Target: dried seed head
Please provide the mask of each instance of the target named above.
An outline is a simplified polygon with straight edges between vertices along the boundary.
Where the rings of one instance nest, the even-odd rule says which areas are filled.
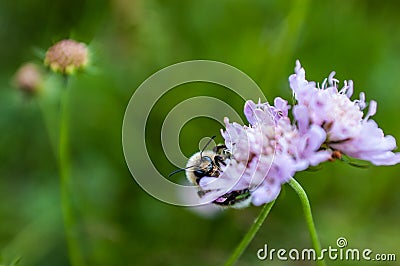
[[[17,88],[24,92],[29,94],[33,94],[37,92],[40,88],[42,84],[43,80],[43,76],[42,73],[37,65],[32,63],[25,63],[18,69],[15,75],[14,79],[14,83]]]
[[[50,67],[52,71],[56,72],[60,72],[64,74],[71,74],[78,70],[83,68],[87,65],[88,61],[88,48],[84,43],[80,43],[73,40],[68,39],[66,40],[62,40],[57,43],[48,49],[45,57],[44,64]]]

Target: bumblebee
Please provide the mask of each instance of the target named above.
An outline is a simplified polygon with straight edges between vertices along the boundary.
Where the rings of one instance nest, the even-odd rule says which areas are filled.
[[[194,155],[189,158],[186,168],[186,176],[189,181],[190,182],[195,185],[199,185],[200,179],[205,176],[214,177],[219,177],[221,170],[221,165],[226,166],[227,161],[231,156],[225,145],[218,145],[212,150],[203,150],[194,154]]]
[[[201,198],[211,191],[201,189],[199,185],[201,179],[206,176],[219,178],[221,171],[221,167],[227,165],[232,157],[230,152],[225,145],[221,144],[214,147],[213,150],[205,150],[209,144],[215,137],[214,135],[207,143],[201,151],[196,153],[190,157],[185,168],[177,170],[170,174],[171,175],[181,171],[185,170],[188,181],[193,184],[199,187],[198,196]],[[244,189],[242,190],[232,191],[222,195],[211,203],[221,206],[226,207],[241,208],[249,205],[251,198],[251,193],[249,189]]]

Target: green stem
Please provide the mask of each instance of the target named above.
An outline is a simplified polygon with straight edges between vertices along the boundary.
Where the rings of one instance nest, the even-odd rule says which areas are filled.
[[[311,207],[306,193],[300,184],[293,178],[289,181],[289,184],[295,191],[298,195],[300,199],[302,205],[308,228],[311,238],[313,246],[314,249],[317,255],[317,257],[321,255],[321,246],[318,237],[316,229],[314,223],[311,210]],[[325,264],[324,260],[319,260],[317,259],[316,263],[320,266],[324,266],[327,264]]]
[[[72,187],[70,177],[70,164],[68,146],[68,116],[69,112],[68,105],[68,91],[66,87],[61,98],[60,123],[59,148],[59,160],[60,180],[61,200],[65,231],[68,249],[69,257],[73,266],[85,266],[83,254],[81,252],[79,236],[78,224],[75,218],[73,205],[72,202]]]
[[[244,251],[252,240],[256,234],[267,217],[275,201],[273,201],[269,203],[264,205],[260,213],[249,230],[241,241],[225,264],[225,266],[229,266],[234,264],[239,258]]]

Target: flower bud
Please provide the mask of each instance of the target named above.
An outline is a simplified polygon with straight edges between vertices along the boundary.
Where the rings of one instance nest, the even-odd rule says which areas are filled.
[[[86,44],[77,42],[73,40],[68,39],[60,41],[48,49],[45,57],[44,64],[50,67],[51,70],[55,72],[59,72],[63,74],[72,74],[76,71],[82,69],[87,65],[88,61],[88,49]]]
[[[20,67],[17,71],[14,78],[14,83],[17,88],[24,92],[28,94],[34,94],[39,90],[41,86],[43,81],[43,77],[41,72],[39,68],[36,64],[30,63],[26,63]]]

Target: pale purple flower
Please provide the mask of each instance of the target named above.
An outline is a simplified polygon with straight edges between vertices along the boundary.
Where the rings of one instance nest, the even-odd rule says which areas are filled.
[[[266,113],[269,107],[275,126],[275,132],[277,144],[277,150],[284,154],[291,156],[295,163],[295,167],[296,171],[305,170],[310,165],[314,166],[329,159],[331,155],[330,151],[323,150],[319,149],[326,139],[326,132],[319,127],[307,124],[301,124],[301,128],[298,128],[290,122],[288,115],[288,111],[290,107],[286,101],[279,97],[274,99],[274,106],[268,106],[268,103],[263,104],[259,103],[255,104],[251,101],[247,101],[245,105],[245,113],[248,120],[252,126],[257,126],[254,122],[256,116],[260,120],[265,119],[265,113],[263,118],[259,111]]]
[[[270,106],[266,103],[255,103],[251,101],[247,101],[243,110],[250,125],[242,126],[236,123],[231,123],[225,118],[226,131],[221,132],[225,140],[225,144],[232,154],[227,166],[222,168],[222,174],[218,177],[205,177],[200,180],[200,188],[207,192],[203,197],[204,202],[219,202],[225,200],[223,196],[235,191],[249,190],[251,194],[251,202],[258,206],[276,199],[281,189],[281,185],[289,181],[297,171],[304,170],[310,165],[315,165],[330,158],[330,152],[318,150],[326,138],[325,132],[317,127],[306,127],[302,133],[292,124],[287,116],[290,108],[286,101],[276,97],[274,106]]]
[[[365,116],[363,110],[367,105],[365,101],[365,93],[360,93],[360,98],[352,101],[350,98],[353,93],[353,81],[345,81],[342,89],[338,90],[338,80],[334,78],[335,73],[333,71],[327,80],[325,80],[320,88],[313,82],[307,81],[305,77],[305,70],[301,66],[299,61],[296,61],[295,74],[289,76],[290,86],[293,91],[297,104],[293,109],[294,116],[297,121],[300,132],[304,131],[309,127],[314,127],[318,127],[322,129],[326,132],[326,139],[325,144],[329,149],[338,151],[349,156],[360,159],[369,161],[376,165],[392,165],[400,162],[400,153],[393,153],[392,150],[396,149],[396,140],[391,136],[385,136],[374,120],[368,119],[376,113],[377,102],[373,101],[369,102],[369,110]]]
[[[200,195],[202,202],[212,202],[223,205],[235,200],[237,196],[245,198],[237,207],[247,206],[250,202],[257,206],[273,201],[279,195],[282,185],[290,180],[296,172],[301,171],[325,161],[336,158],[344,154],[356,158],[370,161],[376,165],[392,165],[400,162],[400,153],[391,152],[396,148],[396,140],[391,136],[385,136],[383,132],[370,117],[376,113],[377,103],[372,101],[365,103],[365,93],[360,93],[359,98],[352,101],[353,87],[352,81],[345,81],[342,89],[338,90],[339,80],[334,78],[334,71],[320,86],[313,82],[306,81],[305,71],[297,60],[294,74],[289,77],[290,85],[297,103],[293,107],[289,106],[287,101],[279,97],[275,98],[273,107],[266,103],[247,101],[244,107],[244,113],[250,125],[244,126],[234,123],[230,123],[228,118],[224,119],[226,130],[221,132],[231,156],[220,169],[220,175],[216,177],[204,177],[199,180]],[[290,121],[289,112],[291,108],[295,122]],[[364,115],[363,110],[369,105],[368,112]]]
[[[203,177],[200,181],[201,190],[209,192],[202,198],[205,202],[225,200],[223,196],[234,191],[238,191],[249,190],[252,196],[249,198],[254,204],[259,205],[274,200],[279,193],[281,184],[288,181],[294,173],[295,169],[290,167],[276,164],[277,161],[284,160],[281,155],[275,153],[276,138],[275,140],[274,124],[271,119],[271,115],[265,109],[257,108],[253,114],[248,114],[249,119],[255,124],[248,126],[242,126],[236,123],[230,123],[228,119],[225,119],[226,131],[221,133],[225,139],[225,144],[232,154],[232,157],[227,164],[227,166],[222,168],[222,174],[218,177]],[[252,192],[259,187],[267,191],[258,196],[254,197]],[[292,160],[289,156],[285,160]],[[244,207],[240,205],[234,207]]]

